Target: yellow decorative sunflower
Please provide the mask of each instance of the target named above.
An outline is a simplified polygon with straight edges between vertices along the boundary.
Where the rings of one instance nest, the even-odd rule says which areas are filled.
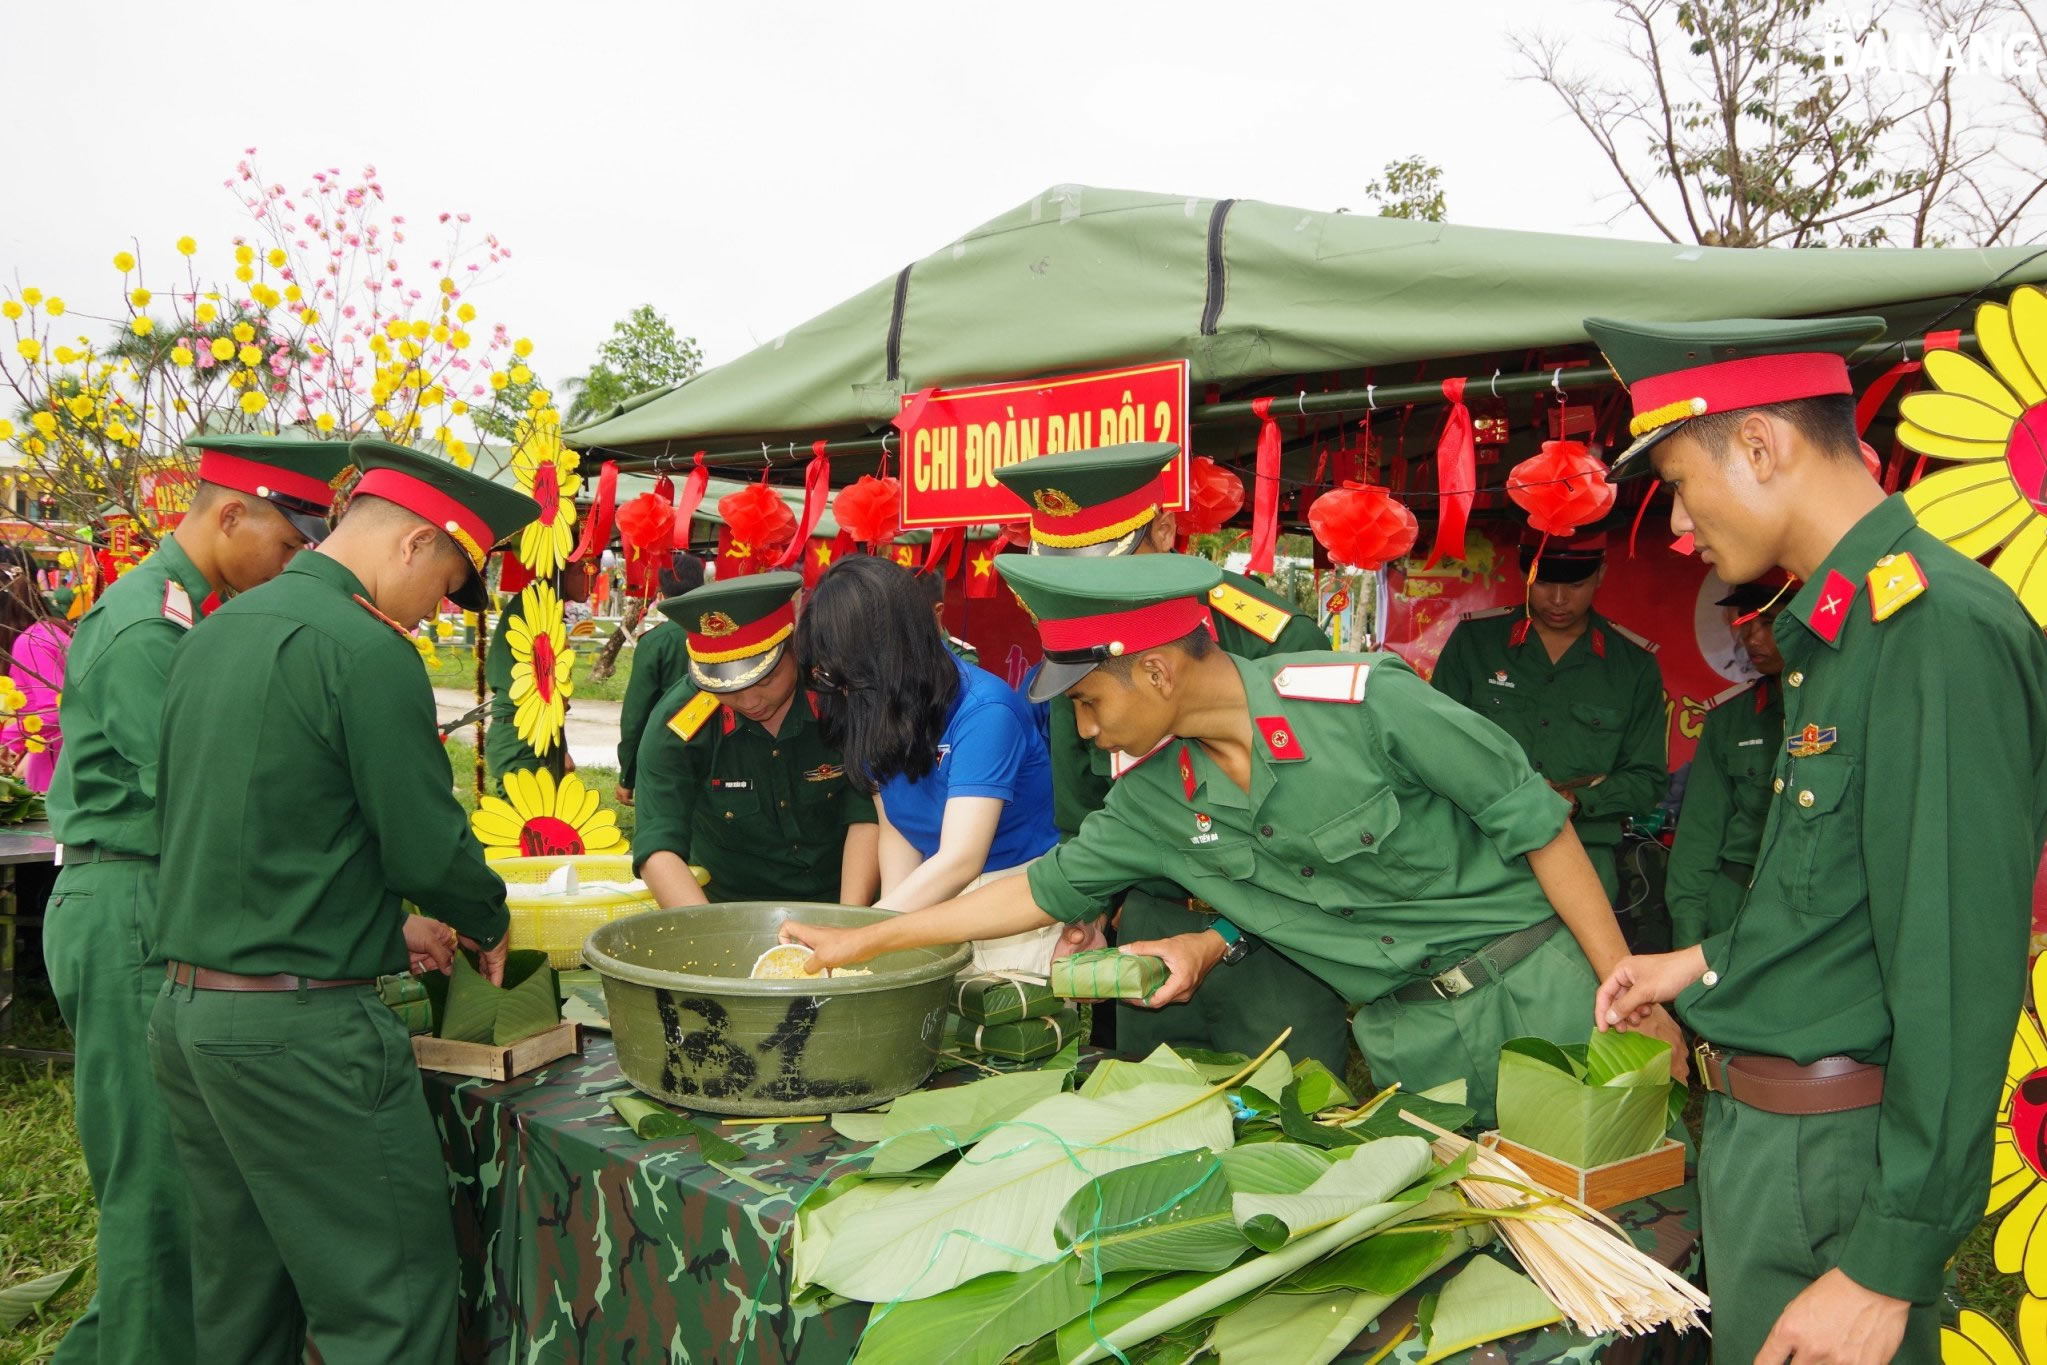
[[[471,819],[472,831],[484,845],[488,860],[515,857],[621,853],[628,847],[612,811],[600,808],[599,793],[586,787],[575,773],[564,774],[558,784],[552,772],[544,769],[514,771],[504,776],[506,796],[484,795]]]
[[[518,615],[506,624],[506,635],[513,658],[510,696],[515,706],[515,731],[534,753],[544,756],[562,740],[567,699],[573,690],[574,655],[568,644],[561,601],[553,588],[540,582],[521,590]]]
[[[2029,1294],[2047,1298],[2047,1037],[2039,1019],[2047,1004],[2047,954],[2035,959],[2031,971],[2031,1007],[2022,1010],[2012,1046],[1997,1119],[1997,1142],[1993,1153],[1992,1182],[1986,1213],[2006,1210],[1994,1236],[1993,1255],[1997,1269],[2008,1274],[2024,1273]]]
[[[1976,314],[1976,335],[1987,365],[1957,351],[1931,350],[1924,357],[1925,373],[1935,388],[1902,399],[1897,437],[1906,448],[1956,465],[1925,477],[1904,495],[1923,528],[1974,559],[1999,550],[1991,569],[2012,587],[2036,621],[2047,625],[2047,293],[2028,285],[2013,292],[2007,304],[1983,303]]]
[[[563,445],[556,428],[536,422],[525,423],[512,462],[516,485],[539,504],[539,517],[521,530],[517,558],[537,576],[552,576],[566,563],[574,547],[574,497],[581,486],[578,455]]]
[[[1973,1310],[1963,1310],[1956,1326],[1941,1329],[1941,1359],[1944,1365],[2047,1365],[2047,1301],[2029,1296],[2020,1301],[2016,1315],[2018,1340],[2015,1344],[1987,1316]]]

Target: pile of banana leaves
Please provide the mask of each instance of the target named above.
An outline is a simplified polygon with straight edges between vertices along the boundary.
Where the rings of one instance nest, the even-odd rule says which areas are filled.
[[[1454,1190],[1465,1164],[1442,1165],[1402,1111],[1454,1129],[1472,1120],[1459,1094],[1383,1094],[1362,1105],[1318,1062],[1291,1063],[1275,1048],[1256,1061],[1160,1049],[1139,1063],[1104,1059],[1082,1077],[1072,1047],[1041,1068],[902,1096],[886,1112],[833,1115],[834,1129],[868,1147],[859,1168],[813,1191],[798,1210],[790,1252],[802,1302],[872,1304],[856,1362],[943,1362],[947,1365],[1077,1365],[1107,1359],[1148,1364],[1332,1361],[1389,1306],[1432,1275],[1491,1240],[1488,1218]],[[1422,1306],[1420,1323],[1426,1360],[1559,1320],[1559,1312],[1530,1280],[1489,1255],[1478,1255]]]
[[[19,779],[10,775],[0,775],[0,826],[11,826],[46,818],[44,798]]]

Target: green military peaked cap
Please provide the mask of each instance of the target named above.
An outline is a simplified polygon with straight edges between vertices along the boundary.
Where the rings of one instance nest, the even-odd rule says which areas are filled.
[[[728,694],[756,684],[776,666],[787,646],[795,624],[794,596],[803,583],[801,573],[778,571],[716,581],[659,603],[657,608],[685,631],[691,677],[703,691]]]
[[[347,443],[289,433],[265,435],[245,434],[194,434],[181,443],[198,454],[195,476],[203,482],[257,496],[271,503],[312,544],[324,539],[336,490],[352,475],[354,468]]]
[[[1158,511],[1157,488],[1159,476],[1180,448],[1174,443],[1140,442],[1041,456],[995,470],[996,477],[1030,506],[1031,554],[1039,555],[1105,556],[1129,552]]]
[[[1044,648],[1044,662],[1028,691],[1031,701],[1044,701],[1067,690],[1105,660],[1168,644],[1212,623],[1207,603],[1208,592],[1223,580],[1220,568],[1205,558],[1176,554],[1145,554],[1099,558],[1007,556],[997,558],[996,566],[1036,623]]]
[[[445,531],[464,553],[471,565],[468,579],[452,598],[467,610],[481,611],[490,604],[481,573],[491,548],[538,517],[542,510],[531,497],[454,465],[451,461],[378,438],[358,438],[350,444],[351,454],[365,472],[350,496],[374,496],[396,503]]]
[[[1874,315],[1809,319],[1733,319],[1685,323],[1632,322],[1588,317],[1582,323],[1632,397],[1631,444],[1610,462],[1616,480],[1650,472],[1646,451],[1694,417],[1812,397],[1854,393],[1845,357],[1885,332],[1885,320]]]

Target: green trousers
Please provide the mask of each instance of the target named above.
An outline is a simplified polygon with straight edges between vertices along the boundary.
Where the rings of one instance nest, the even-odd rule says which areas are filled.
[[[1877,1106],[1828,1115],[1798,1117],[1767,1113],[1716,1094],[1707,1097],[1698,1181],[1702,1199],[1702,1242],[1711,1298],[1714,1360],[1752,1362],[1787,1303],[1836,1263],[1877,1166]],[[1938,1307],[1915,1306],[1895,1360],[1910,1365],[1933,1365],[1940,1360]]]
[[[75,1123],[98,1210],[97,1239],[98,1290],[55,1354],[57,1362],[191,1362],[195,1354],[185,1180],[172,1149],[168,1119],[151,1077],[147,1032],[149,1012],[163,980],[163,967],[149,963],[143,927],[153,910],[158,865],[152,860],[82,864],[61,868],[45,912],[44,955],[57,1003],[75,1042]]]
[[[448,1365],[456,1355],[458,1272],[447,1173],[406,1031],[372,987],[255,993],[197,991],[164,985],[149,1022],[155,1072],[185,1174],[195,1195],[192,1207],[194,1301],[200,1347],[209,1361],[285,1365],[302,1360],[309,1331],[327,1365]]]
[[[1265,946],[1239,962],[1215,967],[1189,1001],[1157,1009],[1118,1005],[1116,1016],[1117,1050],[1140,1057],[1162,1044],[1257,1056],[1289,1025],[1293,1030],[1284,1047],[1290,1058],[1316,1058],[1342,1079],[1349,1052],[1347,1004],[1335,991],[1276,950]],[[1117,931],[1120,942],[1136,942],[1191,932],[1204,922],[1183,903],[1132,890],[1125,898]]]
[[[1562,1044],[1584,1042],[1590,1036],[1597,979],[1569,930],[1560,927],[1550,938],[1505,973],[1504,978],[1452,999],[1403,1004],[1388,997],[1359,1006],[1353,1020],[1355,1035],[1371,1071],[1374,1084],[1382,1087],[1397,1081],[1408,1091],[1425,1090],[1461,1077],[1467,1080],[1467,1103],[1476,1110],[1481,1128],[1493,1125],[1500,1045],[1516,1037],[1537,1036]]]

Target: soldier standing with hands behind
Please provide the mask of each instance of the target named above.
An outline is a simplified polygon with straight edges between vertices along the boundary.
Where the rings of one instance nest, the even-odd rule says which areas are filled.
[[[1761,1363],[1937,1361],[1942,1270],[1985,1207],[1999,1094],[2023,991],[2033,881],[2047,827],[2047,643],[2005,582],[1919,528],[1903,497],[1887,497],[1861,463],[1846,354],[1885,331],[1880,317],[1655,325],[1588,319],[1585,326],[1632,393],[1636,442],[1615,461],[1616,475],[1654,471],[1674,492],[1672,524],[1728,582],[1750,582],[1779,567],[1804,581],[1773,627],[1784,664],[1784,722],[1753,882],[1730,928],[1678,953],[1628,957],[1607,974],[1596,1005],[1599,1027],[1623,1025],[1657,1002],[1672,1001],[1693,1031],[1708,1097],[1699,1176],[1717,1358]]]
[[[265,588],[236,598],[193,632],[170,670],[162,723],[163,873],[155,937],[169,962],[149,1025],[155,1072],[192,1200],[194,1297],[202,1356],[221,1362],[297,1362],[310,1332],[329,1361],[445,1363],[455,1357],[458,1270],[444,1163],[404,1026],[376,994],[375,977],[423,964],[446,970],[459,935],[481,949],[484,975],[500,979],[506,947],[506,897],[453,797],[429,684],[406,633],[448,596],[472,611],[486,602],[481,572],[489,547],[538,515],[533,500],[429,456],[375,439],[351,447],[366,470],[334,535]]]

